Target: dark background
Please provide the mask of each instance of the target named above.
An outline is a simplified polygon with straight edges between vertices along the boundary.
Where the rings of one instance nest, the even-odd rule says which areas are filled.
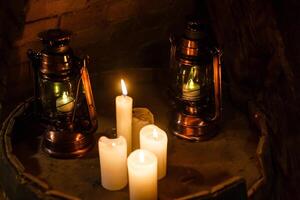
[[[18,102],[32,95],[33,82],[32,73],[26,53],[28,48],[41,49],[40,43],[36,36],[38,32],[50,28],[61,28],[68,29],[74,32],[72,43],[73,48],[80,52],[91,56],[92,62],[89,67],[92,75],[102,71],[123,68],[148,67],[167,67],[169,59],[169,46],[168,37],[171,32],[179,33],[182,29],[186,14],[196,13],[210,22],[216,40],[224,52],[223,62],[223,68],[232,101],[242,110],[247,113],[249,102],[254,102],[266,116],[269,132],[271,136],[271,153],[272,165],[267,167],[271,177],[267,182],[269,189],[269,199],[300,199],[297,189],[300,178],[299,166],[300,162],[299,150],[300,138],[299,133],[300,105],[300,72],[300,0],[294,0],[197,0],[77,0],[13,0],[0,2],[0,110],[2,120],[6,116],[9,110]]]

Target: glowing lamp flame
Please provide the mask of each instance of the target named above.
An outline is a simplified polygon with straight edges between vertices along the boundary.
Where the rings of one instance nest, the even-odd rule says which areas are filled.
[[[193,79],[189,79],[186,85],[186,89],[192,89],[190,90],[194,89],[195,85]]]
[[[64,99],[62,100],[67,100],[68,96],[67,97],[67,92],[63,92],[62,98]]]
[[[117,145],[113,142],[112,145],[114,147]]]
[[[139,158],[140,162],[143,162],[141,163],[145,162],[145,156],[143,151],[142,150],[139,154]]]
[[[122,78],[121,81],[122,94],[125,96],[128,94],[127,89],[125,83],[125,82]]]
[[[185,89],[188,90],[199,90],[200,88],[199,84],[196,83],[192,80],[194,79],[189,79],[186,85],[185,84]]]

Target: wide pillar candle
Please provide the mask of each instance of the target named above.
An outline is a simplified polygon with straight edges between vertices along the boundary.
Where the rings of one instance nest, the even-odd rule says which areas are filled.
[[[167,135],[163,130],[156,126],[152,124],[151,125],[147,125],[142,128],[140,132],[140,147],[141,149],[145,149],[150,151],[156,155],[158,162],[158,179],[159,179],[163,178],[166,174],[167,158],[167,144],[168,140]]]
[[[104,188],[108,190],[118,190],[123,188],[128,184],[127,177],[127,147],[125,138],[121,136],[114,139],[110,139],[104,136],[99,139],[98,143],[99,151],[100,162],[101,174],[101,183]]]
[[[122,95],[116,97],[115,104],[116,102],[116,124],[117,134],[118,136],[122,136],[126,139],[127,143],[127,151],[128,155],[131,151],[132,123],[132,108],[133,100],[131,97],[127,96],[127,91],[125,83],[122,78],[121,83],[122,91]]]
[[[155,155],[150,151],[144,150],[139,149],[132,152],[129,156],[127,162],[128,166],[129,186],[130,196],[130,200],[157,200],[157,159]]]

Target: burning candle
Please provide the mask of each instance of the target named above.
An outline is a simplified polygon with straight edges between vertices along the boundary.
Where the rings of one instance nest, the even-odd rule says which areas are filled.
[[[193,79],[189,79],[187,83],[183,85],[182,90],[182,94],[183,98],[188,100],[192,100],[199,98],[200,92],[200,85],[194,82]]]
[[[121,80],[122,94],[122,95],[116,97],[115,101],[116,103],[116,126],[117,134],[118,136],[122,136],[126,139],[127,143],[127,153],[129,154],[131,151],[131,145],[132,125],[132,108],[133,100],[131,97],[127,96],[127,91],[125,83],[123,79]]]
[[[100,162],[101,174],[101,182],[102,186],[108,190],[117,190],[121,189],[127,185],[127,147],[125,138],[121,136],[114,139],[110,139],[104,136],[99,139],[98,143],[99,151]]]
[[[74,101],[73,97],[70,96],[69,97],[67,92],[63,92],[63,95],[61,97],[57,98],[56,103],[56,109],[61,112],[69,112],[73,110],[74,106]]]
[[[132,152],[129,156],[127,161],[128,167],[129,182],[130,200],[157,200],[157,159],[155,155],[151,152],[146,150],[139,149]]]
[[[159,179],[163,178],[166,174],[167,158],[167,144],[168,140],[167,135],[163,130],[156,126],[152,124],[143,127],[140,132],[140,145],[141,149],[145,149],[149,151],[150,151],[156,155],[158,163],[158,179]]]

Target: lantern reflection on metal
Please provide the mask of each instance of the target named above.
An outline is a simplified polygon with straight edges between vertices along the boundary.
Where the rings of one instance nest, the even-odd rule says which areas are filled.
[[[178,45],[173,38],[170,38],[171,44],[171,50],[170,65],[172,74],[171,87],[172,95],[175,100],[175,108],[176,114],[172,121],[172,128],[174,134],[182,138],[194,141],[206,140],[213,136],[217,130],[217,126],[220,121],[221,115],[221,76],[220,53],[218,49],[211,47],[206,30],[206,25],[201,24],[198,20],[192,20],[187,23],[184,35]]]
[[[57,29],[52,29],[40,33],[39,36],[43,43],[44,49],[40,52],[28,51],[28,55],[31,60],[35,73],[35,96],[36,104],[41,104],[41,117],[47,126],[44,135],[42,147],[45,152],[52,156],[64,158],[77,157],[82,156],[91,149],[93,142],[93,137],[92,133],[97,129],[97,120],[94,102],[88,73],[86,65],[86,59],[81,59],[75,56],[69,45],[71,34],[70,32]]]

